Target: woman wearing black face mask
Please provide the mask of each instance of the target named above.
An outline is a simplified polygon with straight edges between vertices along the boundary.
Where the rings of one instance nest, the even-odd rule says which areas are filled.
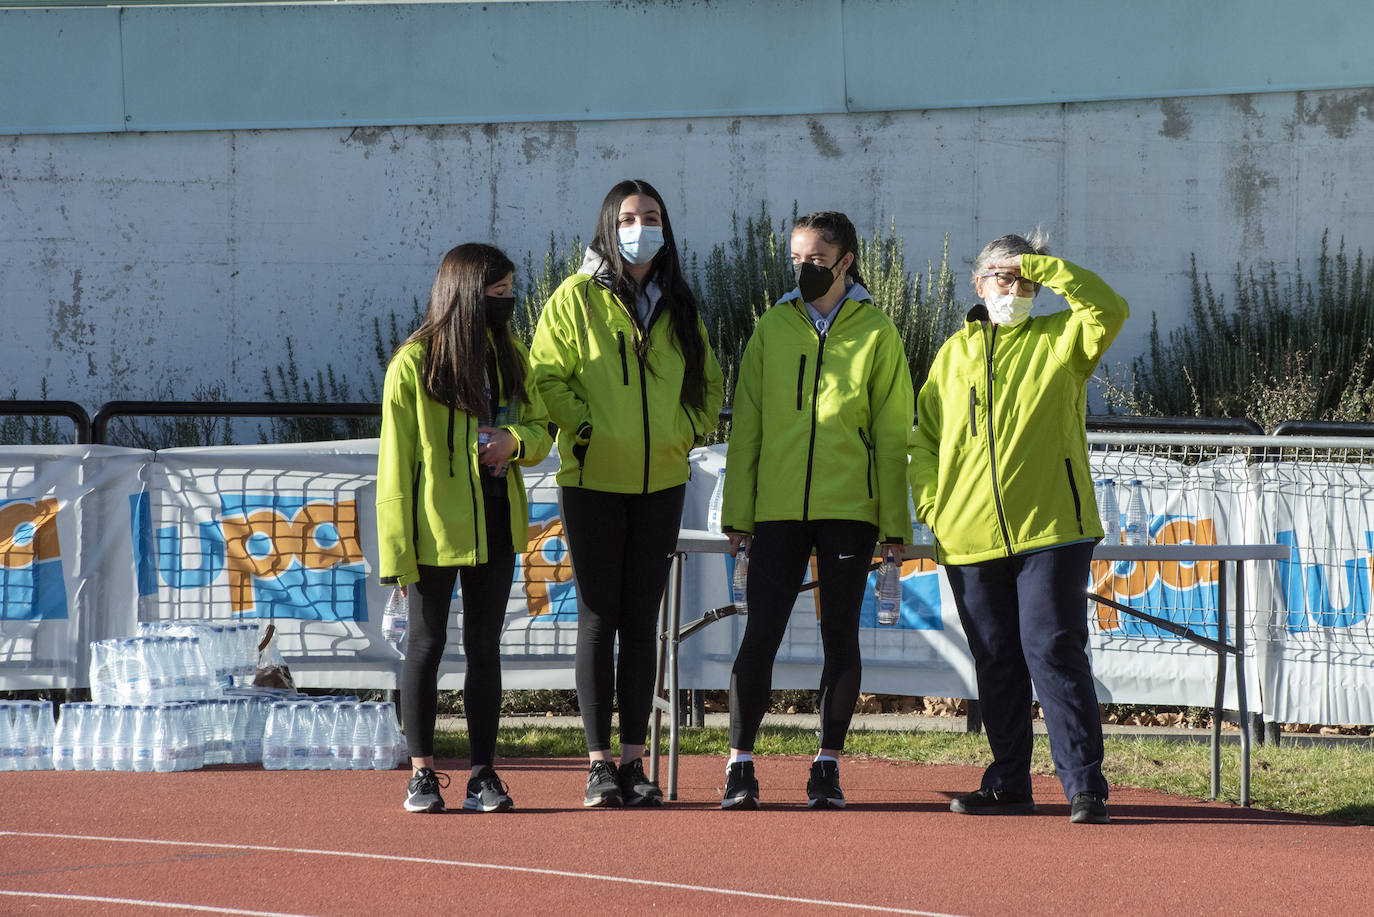
[[[515,551],[527,548],[528,514],[520,465],[536,465],[551,449],[547,411],[530,378],[528,354],[507,327],[513,308],[513,265],[503,253],[489,245],[470,243],[452,248],[440,263],[422,324],[395,352],[386,372],[378,463],[376,504],[381,582],[405,588],[413,582],[420,597],[418,614],[411,614],[401,682],[402,713],[413,770],[404,807],[411,812],[444,812],[440,788],[448,778],[432,769],[438,669],[444,649],[455,580],[461,579],[465,673],[464,703],[471,745],[471,772],[463,808],[476,811],[509,811],[514,805],[493,766],[501,690],[499,642],[513,575]]]
[[[838,762],[860,686],[859,615],[871,559],[878,541],[898,564],[912,532],[907,511],[906,448],[913,415],[913,391],[902,341],[892,321],[872,303],[856,265],[857,233],[841,212],[818,212],[797,220],[789,244],[798,287],[760,317],[740,363],[727,461],[722,522],[735,551],[744,546],[750,560],[747,594],[749,615],[730,681],[731,751],[722,808],[753,809],[759,804],[751,749],[770,696],[772,667],[812,551],[816,554],[824,664],[820,685],[821,746],[806,787],[811,808],[840,808],[845,801],[838,782]]]

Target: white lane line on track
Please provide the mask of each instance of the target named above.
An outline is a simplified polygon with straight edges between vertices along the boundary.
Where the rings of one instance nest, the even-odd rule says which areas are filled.
[[[27,898],[115,904],[231,915],[241,915],[241,917],[308,917],[301,915],[211,906],[140,899],[53,893],[30,891],[0,889],[0,895]]]
[[[279,846],[100,836],[0,830],[0,836],[5,836],[201,848],[336,857],[512,872],[687,891],[759,900],[874,912],[910,915],[917,917],[960,917],[954,914],[860,903],[798,897],[709,886],[526,866],[338,850],[283,847]]]

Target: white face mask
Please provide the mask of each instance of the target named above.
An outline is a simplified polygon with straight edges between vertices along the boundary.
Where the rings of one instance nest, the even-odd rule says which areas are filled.
[[[638,265],[650,262],[664,246],[663,227],[638,224],[618,229],[618,246],[621,254],[627,262]]]
[[[1015,326],[1023,322],[1029,317],[1033,303],[1031,297],[1015,296],[1009,292],[1004,293],[996,292],[984,299],[991,321],[999,325]]]

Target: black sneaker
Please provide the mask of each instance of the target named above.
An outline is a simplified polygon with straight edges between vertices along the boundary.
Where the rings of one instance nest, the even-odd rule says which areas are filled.
[[[951,811],[959,814],[980,815],[1024,815],[1035,814],[1037,809],[1032,797],[1027,794],[1019,794],[991,788],[983,788],[974,792],[955,797],[950,804]]]
[[[615,767],[609,761],[597,760],[590,765],[584,801],[585,807],[620,807],[623,803],[623,798]]]
[[[846,803],[839,785],[837,761],[813,761],[807,785],[810,808],[844,808]]]
[[[1075,795],[1071,802],[1070,822],[1078,824],[1106,824],[1110,822],[1103,796],[1089,792],[1080,792]]]
[[[753,760],[732,762],[727,766],[725,791],[721,804],[721,809],[755,810],[759,808],[759,789],[755,774]]]
[[[644,771],[642,758],[637,758],[630,762],[621,764],[617,771],[617,778],[625,804],[632,806],[657,806],[663,803],[663,793],[659,786],[648,778]]]
[[[449,786],[450,780],[446,773],[437,772],[429,768],[422,767],[413,775],[408,784],[408,794],[404,804],[406,810],[413,813],[442,813],[446,811],[440,790]]]
[[[508,788],[499,778],[493,768],[485,767],[477,776],[470,779],[467,785],[467,794],[462,806],[465,810],[483,812],[508,812],[514,809],[513,801],[508,794]]]

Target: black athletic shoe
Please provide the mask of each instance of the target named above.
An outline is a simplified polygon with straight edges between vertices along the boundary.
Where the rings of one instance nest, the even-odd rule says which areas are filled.
[[[617,771],[617,778],[625,804],[631,806],[657,806],[663,803],[663,793],[659,786],[648,778],[644,770],[642,758],[637,758],[630,762],[621,764]]]
[[[477,776],[469,780],[467,786],[467,794],[462,806],[465,810],[483,812],[508,812],[514,809],[513,801],[508,794],[508,788],[491,767],[485,767]]]
[[[978,815],[1025,815],[1037,813],[1036,805],[1029,794],[1020,794],[989,788],[983,788],[974,792],[955,797],[950,804],[951,811],[959,814]]]
[[[615,767],[608,761],[597,760],[590,765],[584,801],[585,807],[620,807],[623,803],[623,798]]]
[[[1078,824],[1106,824],[1110,822],[1105,803],[1105,799],[1100,795],[1089,792],[1080,792],[1075,795],[1071,802],[1071,809],[1070,822]]]
[[[422,767],[413,775],[408,784],[408,794],[404,804],[406,810],[413,813],[442,813],[446,811],[440,790],[449,786],[450,781],[447,774]]]
[[[753,760],[732,762],[728,765],[726,775],[726,785],[721,805],[722,809],[755,810],[759,808],[759,789],[755,774]]]
[[[811,764],[810,776],[807,784],[808,804],[809,808],[845,808],[846,801],[839,785],[838,764],[833,761],[816,761]]]

